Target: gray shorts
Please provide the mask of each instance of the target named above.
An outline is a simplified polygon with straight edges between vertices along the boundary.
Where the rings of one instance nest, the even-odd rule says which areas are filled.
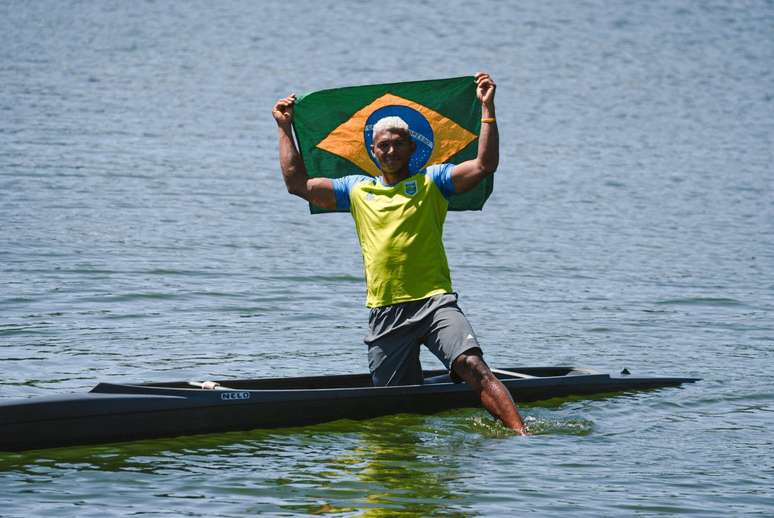
[[[477,349],[480,355],[480,347],[470,324],[457,304],[457,294],[442,294],[425,299],[371,309],[369,320],[369,333],[364,340],[368,347],[369,366],[375,386],[423,384],[423,376],[419,358],[420,352],[419,345],[423,344],[438,357],[450,372],[454,360],[461,354],[471,349]]]

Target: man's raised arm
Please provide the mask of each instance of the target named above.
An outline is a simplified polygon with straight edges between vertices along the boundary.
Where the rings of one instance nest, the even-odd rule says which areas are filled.
[[[309,178],[305,166],[297,149],[292,134],[292,122],[293,112],[296,96],[292,95],[278,101],[273,108],[272,114],[276,121],[278,126],[280,162],[283,178],[289,193],[296,195],[321,208],[336,209],[336,199],[333,187],[333,181],[328,178]]]
[[[482,120],[477,155],[475,159],[458,164],[452,169],[451,178],[457,193],[467,192],[475,187],[485,178],[496,171],[499,160],[499,136],[495,116],[494,97],[496,85],[489,75],[485,73],[479,73],[474,77],[477,84],[477,97],[482,105]]]

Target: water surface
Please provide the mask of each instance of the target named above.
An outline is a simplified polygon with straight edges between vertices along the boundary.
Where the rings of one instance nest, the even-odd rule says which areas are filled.
[[[0,399],[85,391],[100,381],[144,381],[363,372],[368,368],[362,343],[367,316],[361,262],[350,217],[344,214],[310,216],[303,202],[286,195],[279,173],[271,104],[281,96],[336,86],[457,76],[487,70],[498,81],[497,104],[503,150],[494,193],[483,212],[449,214],[445,241],[456,290],[494,366],[575,364],[605,371],[696,376],[704,381],[679,389],[586,400],[553,401],[523,408],[534,437],[512,437],[479,410],[337,422],[320,426],[0,455],[0,504],[3,516],[248,515],[502,515],[520,511],[538,515],[772,514],[774,397],[774,210],[772,184],[774,137],[774,6],[769,2],[590,2],[472,2],[372,4],[299,2],[5,2],[0,11]]]

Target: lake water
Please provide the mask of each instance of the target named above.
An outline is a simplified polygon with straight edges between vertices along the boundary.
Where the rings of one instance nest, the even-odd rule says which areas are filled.
[[[512,437],[480,410],[326,424],[321,426],[0,455],[0,516],[201,516],[294,515],[363,516],[616,515],[774,515],[774,195],[774,5],[771,1],[537,2],[309,2],[167,2],[7,1],[0,8],[0,399],[85,391],[101,380],[135,381],[307,375],[366,372],[364,284],[353,224],[347,214],[310,216],[303,202],[286,194],[279,172],[271,105],[280,96],[338,86],[458,76],[486,70],[498,81],[497,108],[503,147],[494,192],[483,212],[449,214],[445,238],[455,287],[493,366],[574,364],[604,371],[696,376],[704,381],[683,388],[597,399],[556,401],[522,407],[533,437]],[[427,368],[438,364],[423,354]]]

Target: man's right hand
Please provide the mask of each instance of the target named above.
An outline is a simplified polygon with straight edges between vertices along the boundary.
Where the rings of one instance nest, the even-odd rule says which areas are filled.
[[[272,114],[279,126],[287,126],[292,122],[294,106],[296,99],[296,94],[291,94],[291,95],[278,101],[274,106],[272,110]]]
[[[336,198],[333,187],[333,181],[329,178],[318,177],[310,178],[307,173],[306,168],[293,140],[291,126],[296,98],[295,93],[276,102],[272,110],[272,114],[278,125],[280,164],[283,176],[288,192],[300,197],[317,206],[327,209],[336,209]]]

